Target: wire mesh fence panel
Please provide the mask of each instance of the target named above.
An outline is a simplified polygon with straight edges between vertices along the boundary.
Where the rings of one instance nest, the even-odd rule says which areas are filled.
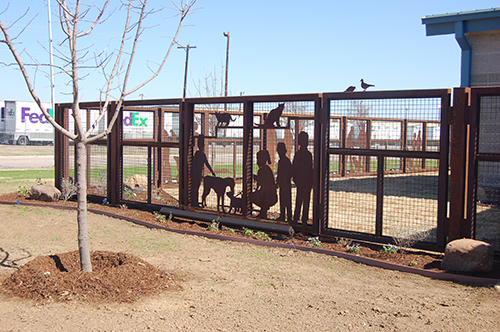
[[[312,224],[312,185],[314,142],[314,101],[300,101],[284,102],[263,102],[254,104],[254,113],[257,118],[254,125],[254,144],[253,189],[251,200],[254,206],[255,214],[261,218],[276,219],[291,222],[293,218],[295,222]],[[260,143],[258,149],[256,145],[257,139]]]
[[[439,151],[441,108],[441,98],[431,97],[429,98],[405,98],[330,100],[329,150],[328,228],[372,234],[376,232],[377,214],[381,213],[382,236],[399,236],[404,231],[427,232],[425,241],[436,243],[437,239],[438,195],[438,159],[411,158],[394,155],[394,151],[414,151],[418,153],[425,151]],[[377,184],[377,172],[383,172],[383,176]],[[360,150],[358,154],[353,154],[347,149]],[[384,150],[390,151],[391,156],[384,156]],[[374,156],[368,150],[378,151]],[[379,166],[379,161],[383,160],[383,164]],[[377,211],[377,199],[380,204]]]
[[[476,223],[475,227],[476,235],[476,239],[485,241],[493,245],[495,251],[500,251],[500,162],[496,161],[479,161],[477,167],[476,214]],[[500,96],[480,96],[479,124],[478,143],[478,153],[483,154],[488,154],[493,158],[498,160],[500,153]]]
[[[123,146],[123,184],[122,199],[127,200],[141,202],[147,202],[148,192],[147,194],[149,180],[148,167],[148,151],[147,147],[127,146]]]
[[[335,167],[342,155],[330,154],[330,173],[328,189],[328,219],[327,228],[375,234],[375,219],[377,203],[377,180],[376,176],[370,175],[359,177],[340,177],[331,173],[335,173]],[[347,155],[343,157],[349,159],[356,156]]]
[[[383,235],[397,238],[406,236],[419,237],[421,241],[432,242],[436,242],[437,238],[438,191],[439,177],[438,172],[420,172],[422,173],[396,174],[387,174],[384,176],[383,193]]]
[[[87,193],[93,195],[107,197],[107,145],[89,145],[87,150],[89,163],[88,176],[89,182],[87,186]]]
[[[193,152],[192,171],[192,192],[191,197],[194,206],[199,206],[208,210],[224,212],[241,213],[242,207],[243,149],[243,121],[242,104],[205,104],[195,105],[194,130],[196,145]]]
[[[476,221],[476,239],[488,242],[493,246],[495,251],[500,251],[500,175],[498,171],[500,164],[499,162],[490,162],[482,161],[478,163],[477,186]]]
[[[500,112],[500,96],[482,96],[480,100],[479,131],[478,152],[483,153],[500,154]]]
[[[160,164],[159,166],[161,169],[159,173],[160,178],[160,182],[159,186],[154,185],[152,188],[152,203],[170,206],[179,206],[179,164],[180,160],[179,153],[179,148],[169,147],[161,147],[159,150]],[[156,184],[157,180],[152,183]]]

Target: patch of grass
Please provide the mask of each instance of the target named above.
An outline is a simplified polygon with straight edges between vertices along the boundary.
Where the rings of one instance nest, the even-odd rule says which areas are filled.
[[[53,179],[55,175],[54,174],[54,169],[31,169],[27,170],[0,170],[0,180],[21,180],[34,179],[32,180],[41,179]]]
[[[178,245],[172,242],[165,242],[163,238],[160,239],[158,238],[142,235],[136,235],[129,238],[130,243],[133,248],[143,251],[156,250],[174,250]]]

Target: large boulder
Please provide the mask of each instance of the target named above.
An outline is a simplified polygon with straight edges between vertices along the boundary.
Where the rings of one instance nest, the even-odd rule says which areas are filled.
[[[464,239],[466,238],[452,241],[448,243],[445,249],[445,255],[441,264],[442,269],[449,271],[470,272],[488,272],[492,270],[493,266],[493,247],[489,244],[485,242],[472,239]]]
[[[61,194],[60,190],[53,186],[49,185],[36,185],[31,188],[30,193],[30,198],[42,201],[51,202],[55,202],[59,200],[61,196]]]

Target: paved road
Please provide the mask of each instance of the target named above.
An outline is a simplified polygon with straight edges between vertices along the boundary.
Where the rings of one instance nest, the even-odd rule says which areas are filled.
[[[0,169],[4,169],[13,168],[17,169],[22,168],[35,168],[50,167],[54,167],[54,156],[47,155],[45,156],[0,156]]]

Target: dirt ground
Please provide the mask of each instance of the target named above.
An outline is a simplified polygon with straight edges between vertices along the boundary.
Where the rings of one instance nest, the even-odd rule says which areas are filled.
[[[144,297],[129,303],[104,301],[90,302],[66,297],[63,301],[35,301],[0,295],[0,331],[145,331],[250,331],[313,330],[368,331],[492,331],[497,329],[500,323],[498,308],[500,304],[500,292],[497,287],[483,287],[466,285],[366,266],[343,259],[315,253],[289,249],[263,247],[250,244],[216,240],[150,229],[117,219],[90,214],[89,227],[92,250],[119,252],[136,256],[176,279],[180,287]],[[76,212],[18,205],[0,205],[0,260],[0,280],[4,280],[19,267],[39,256],[55,255],[77,250]]]

